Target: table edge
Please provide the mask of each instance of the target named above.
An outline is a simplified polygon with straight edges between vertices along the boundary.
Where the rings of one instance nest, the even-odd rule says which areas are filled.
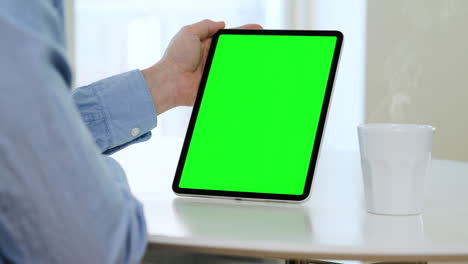
[[[415,261],[419,262],[424,261],[452,261],[456,262],[461,261],[468,261],[468,248],[446,249],[444,253],[424,252],[393,254],[391,252],[381,253],[375,253],[361,252],[354,247],[338,246],[331,245],[318,247],[315,251],[307,251],[303,250],[299,247],[293,250],[289,249],[283,250],[270,250],[266,247],[251,247],[247,249],[240,246],[236,246],[228,241],[219,241],[218,246],[211,246],[212,243],[193,243],[193,241],[189,241],[180,244],[180,240],[168,237],[151,235],[149,239],[147,250],[179,250],[210,254],[235,256],[250,257],[276,258],[285,259],[306,259],[310,260],[319,259],[348,260],[375,261]]]

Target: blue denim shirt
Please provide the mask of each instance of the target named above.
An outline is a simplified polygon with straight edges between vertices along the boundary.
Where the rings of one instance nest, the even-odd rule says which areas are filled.
[[[156,126],[156,113],[147,87],[140,71],[136,70],[103,80],[70,92],[71,72],[66,57],[62,4],[60,0],[1,0],[0,5],[0,264],[7,263],[135,263],[139,262],[145,250],[147,238],[142,206],[130,192],[125,175],[119,164],[106,155],[133,143],[147,140],[150,136],[150,130]]]

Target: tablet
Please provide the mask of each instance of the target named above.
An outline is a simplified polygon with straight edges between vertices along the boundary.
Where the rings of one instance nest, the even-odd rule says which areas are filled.
[[[176,194],[226,198],[292,201],[302,201],[308,198],[317,162],[334,80],[343,38],[342,34],[337,31],[246,30],[221,30],[213,37],[180,157],[172,187]]]

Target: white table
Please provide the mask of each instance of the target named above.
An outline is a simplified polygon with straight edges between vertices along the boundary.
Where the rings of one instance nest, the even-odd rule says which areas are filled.
[[[365,211],[359,157],[358,153],[344,153],[324,152],[319,162],[309,201],[303,204],[292,204],[187,198],[178,198],[171,192],[172,176],[180,149],[176,148],[173,153],[162,156],[141,159],[138,155],[143,147],[137,147],[121,156],[117,156],[127,171],[132,186],[137,186],[135,194],[144,203],[149,234],[150,247],[156,247],[205,253],[290,259],[323,259],[379,261],[468,261],[468,163],[438,160],[433,160],[426,185],[424,214],[417,216],[383,216],[370,214]],[[157,176],[155,170],[164,163],[170,168],[164,177]],[[125,155],[137,158],[136,164],[130,165]],[[146,146],[146,151],[152,151],[150,146]],[[132,173],[138,173],[138,177],[132,177]]]

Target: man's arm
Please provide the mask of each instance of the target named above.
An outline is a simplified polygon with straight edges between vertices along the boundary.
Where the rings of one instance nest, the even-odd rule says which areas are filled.
[[[212,35],[224,27],[224,22],[214,22],[207,19],[197,23],[183,27],[172,40],[162,59],[154,65],[142,71],[136,70],[114,76],[74,90],[72,96],[84,121],[89,129],[102,153],[111,154],[131,144],[146,141],[152,136],[150,130],[156,126],[156,112],[160,114],[174,107],[184,105],[193,105],[199,85]],[[241,28],[259,28],[259,25],[246,25]]]
[[[135,263],[139,261],[146,247],[146,228],[141,204],[130,193],[124,173],[116,162],[100,153],[76,109],[68,91],[70,72],[64,56],[63,33],[60,23],[60,15],[53,6],[58,1],[46,1],[6,0],[0,2],[0,31],[2,35],[0,43],[0,223],[0,262],[27,263]]]
[[[194,103],[210,44],[212,35],[225,26],[224,22],[215,22],[208,20],[204,20],[197,23],[185,26],[174,36],[161,60],[154,65],[141,71],[137,70],[111,77],[84,87],[76,89],[73,93],[73,98],[83,118],[101,151],[106,154],[110,154],[136,142],[141,142],[149,139],[151,135],[149,131],[156,126],[156,113],[160,114],[176,106],[190,106]],[[247,29],[261,29],[261,25],[253,24],[248,24],[238,28]]]

